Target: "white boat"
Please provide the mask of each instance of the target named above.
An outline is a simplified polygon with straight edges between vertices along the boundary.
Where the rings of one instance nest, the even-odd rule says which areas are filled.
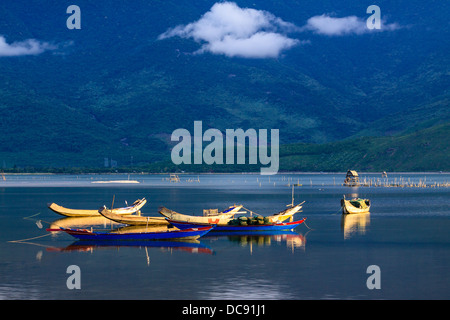
[[[96,181],[92,181],[91,183],[104,184],[113,184],[117,183],[126,184],[139,184],[140,182],[136,180],[100,180]]]

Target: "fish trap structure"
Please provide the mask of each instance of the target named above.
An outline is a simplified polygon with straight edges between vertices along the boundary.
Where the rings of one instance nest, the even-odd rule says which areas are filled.
[[[355,186],[360,186],[359,176],[357,172],[354,170],[348,170],[346,176],[345,180],[343,185],[346,186],[354,187]]]

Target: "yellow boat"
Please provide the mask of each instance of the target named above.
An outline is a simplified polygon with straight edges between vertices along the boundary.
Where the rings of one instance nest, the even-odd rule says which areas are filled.
[[[286,206],[291,208],[289,208],[285,209],[275,214],[264,217],[266,218],[272,223],[282,223],[289,218],[290,222],[293,222],[293,218],[294,214],[301,210],[302,206],[305,201],[302,202],[296,205],[294,205],[294,186],[296,185],[292,185],[292,199],[291,203]],[[247,209],[247,210],[251,212],[251,211]]]
[[[201,216],[197,216],[181,214],[169,209],[162,207],[159,209],[159,213],[166,217],[170,220],[181,222],[196,224],[207,224],[228,225],[229,222],[234,219],[234,215],[238,213],[247,213],[238,211],[244,206],[240,205],[238,206],[232,206],[222,212],[211,215],[212,214],[207,215]],[[292,207],[283,210],[275,214],[264,217],[268,223],[281,223],[289,218],[292,223],[293,219],[293,215],[299,211],[302,207],[303,202],[297,205],[288,205]],[[243,209],[246,210],[251,214],[255,214],[261,217],[262,216],[249,210],[245,208]]]
[[[99,216],[100,214],[97,210],[73,209],[66,208],[55,203],[50,203],[52,204],[48,204],[48,208],[57,213],[64,216],[71,217],[80,217],[95,216]],[[139,199],[134,202],[131,206],[121,208],[113,209],[112,212],[118,215],[129,215],[139,211],[146,203],[147,201],[144,197],[143,199]]]
[[[370,201],[369,199],[365,199],[355,198],[351,200],[347,200],[344,195],[344,197],[341,201],[341,205],[343,213],[346,214],[364,213],[368,213],[370,209]]]
[[[292,200],[291,204],[288,204],[287,207],[290,207],[275,214],[267,216],[266,218],[269,219],[269,222],[274,223],[281,223],[288,219],[289,218],[291,223],[292,221],[293,223],[293,215],[302,209],[302,205],[306,202],[304,201],[296,205],[294,205],[294,184],[292,187]]]
[[[220,213],[216,210],[212,210],[218,214],[210,214],[211,210],[204,210],[204,216],[185,215],[163,207],[159,207],[159,213],[168,218],[175,221],[179,221],[192,223],[205,224],[226,224],[233,219],[235,214],[239,212],[243,205],[234,205]]]
[[[165,225],[169,225],[165,217],[155,217],[145,216],[129,215],[125,216],[112,212],[105,207],[97,211],[104,217],[115,222],[135,226],[146,226]]]
[[[278,213],[271,215],[267,216],[267,217],[271,223],[280,223],[288,219],[288,217],[292,223],[293,219],[293,215],[299,211],[302,207],[302,204],[306,201],[303,201],[303,202],[297,205],[291,205],[291,207],[284,210]]]

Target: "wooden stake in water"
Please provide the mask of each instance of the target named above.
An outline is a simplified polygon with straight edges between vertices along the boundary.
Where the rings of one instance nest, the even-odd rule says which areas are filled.
[[[113,198],[111,207],[110,211],[112,214],[113,207],[114,205],[115,195],[113,195]],[[110,225],[111,227],[111,231],[112,229],[112,221],[110,220],[111,221]]]
[[[293,207],[294,205],[294,185],[292,185],[292,200],[291,204],[288,204],[287,207],[290,207],[288,206]]]

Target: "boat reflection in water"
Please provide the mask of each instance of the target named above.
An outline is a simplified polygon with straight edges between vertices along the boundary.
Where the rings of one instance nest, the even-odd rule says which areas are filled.
[[[109,249],[117,249],[125,247],[145,248],[148,266],[150,263],[150,258],[148,252],[148,248],[158,248],[162,251],[166,251],[171,253],[175,251],[181,251],[196,254],[212,254],[215,252],[198,240],[174,239],[176,240],[131,240],[127,241],[119,240],[79,240],[66,247],[59,248],[55,247],[48,247],[47,252],[69,252],[73,251],[94,253],[95,251]],[[104,217],[69,217],[56,220],[50,225],[50,229],[57,229],[61,227],[66,228],[84,228],[82,227],[95,228],[102,227],[110,233],[118,233],[122,234],[127,233],[156,232],[165,231],[172,226],[165,225],[157,226],[126,226],[112,221]],[[55,235],[60,233],[59,231],[51,232]]]
[[[98,250],[112,249],[116,250],[125,247],[145,248],[146,259],[148,267],[150,264],[149,248],[157,248],[164,252],[168,252],[171,254],[175,251],[180,251],[195,254],[214,254],[213,250],[199,241],[198,240],[182,241],[175,241],[163,240],[159,241],[155,240],[147,241],[99,241],[79,240],[66,247],[62,248],[51,247],[46,249],[49,252],[72,252],[72,251],[93,253]]]
[[[50,225],[49,229],[57,229],[61,227],[64,228],[79,228],[95,226],[101,226],[104,228],[115,226],[121,225],[108,219],[102,216],[92,216],[90,217],[67,217],[55,220]],[[52,233],[58,233],[57,231]]]
[[[270,246],[274,243],[280,244],[285,241],[286,247],[292,250],[293,253],[297,249],[305,250],[306,240],[305,236],[294,231],[261,231],[259,232],[216,232],[208,234],[202,237],[208,239],[226,237],[230,242],[234,242],[244,247],[249,246],[251,255],[253,251],[253,246],[261,247]]]
[[[100,216],[101,217],[70,217],[59,219],[51,223],[49,229],[57,229],[62,228],[69,229],[73,228],[77,229],[79,228],[94,229],[100,229],[109,233],[121,233],[119,234],[128,233],[160,232],[170,229],[174,230],[172,226],[168,225],[159,225],[137,226],[128,226],[115,222],[104,217]],[[53,231],[49,231],[54,234],[58,234],[60,231]]]
[[[181,251],[193,253],[214,254],[215,252],[208,246],[198,240],[181,240],[161,240],[143,241],[135,240],[131,241],[111,240],[106,241],[98,240],[79,240],[66,247],[60,248],[51,247],[46,250],[50,252],[67,252],[71,251],[90,252],[92,253],[98,250],[125,247],[137,247],[153,248],[159,248],[164,251]],[[234,231],[232,232],[217,232],[204,235],[201,239],[217,239],[225,237],[230,241],[237,243],[242,246],[250,248],[250,254],[253,250],[253,246],[262,247],[285,242],[286,247],[293,252],[299,249],[305,251],[306,237],[294,231],[256,231],[250,232],[246,231],[238,232]],[[49,228],[56,229],[60,227],[67,228],[96,228],[101,227],[111,233],[160,232],[174,227],[165,225],[155,226],[124,226],[103,217],[68,217],[54,221]],[[58,235],[61,232],[53,232]]]
[[[370,212],[365,213],[351,214],[342,214],[341,221],[341,227],[344,237],[344,239],[348,239],[356,234],[363,235],[366,233],[366,229],[370,224]]]
[[[192,253],[214,254],[213,250],[199,241],[200,240],[180,241],[159,240],[143,241],[135,241],[137,240],[129,241],[99,241],[79,240],[66,247],[60,248],[47,248],[47,251],[56,252],[68,252],[73,251],[84,252],[88,252],[92,253],[97,250],[108,249],[118,249],[122,247],[151,248],[158,248],[162,251],[166,251],[170,252],[177,251],[182,251]]]

